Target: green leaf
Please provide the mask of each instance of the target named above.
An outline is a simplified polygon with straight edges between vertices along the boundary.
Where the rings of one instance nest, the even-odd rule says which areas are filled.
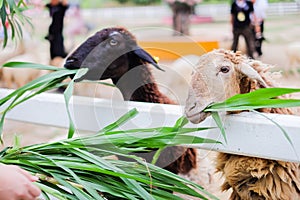
[[[274,108],[295,107],[300,106],[300,99],[272,99],[278,96],[298,92],[300,92],[300,89],[286,88],[262,88],[249,93],[243,94],[238,94],[220,103],[214,103],[210,105],[204,110],[205,112],[222,111],[226,111],[247,110],[251,110],[261,108]]]
[[[218,113],[219,112],[212,112],[212,116],[214,120],[219,128],[224,139],[227,144],[227,140],[225,130],[221,119]]]
[[[66,70],[65,68],[61,68],[52,66],[39,64],[38,63],[22,62],[8,62],[3,65],[3,67],[20,68],[28,68],[32,69],[47,70],[56,71],[63,70],[67,71]]]
[[[36,79],[28,83],[22,87],[12,92],[12,93],[1,99],[0,100],[0,106],[1,106],[9,100],[15,96],[22,96],[18,94],[24,94],[24,93],[37,88],[45,84],[47,84],[51,81],[55,80],[59,82],[62,80],[60,79],[64,79],[71,75],[75,74],[78,71],[76,70],[60,70],[62,71],[57,71],[47,74]]]
[[[292,147],[295,153],[298,154],[295,152],[297,152],[295,148],[291,139],[288,134],[283,128],[283,127],[278,124],[277,122],[263,114],[263,113],[258,112],[254,110],[251,111],[262,116],[269,120],[273,123],[281,130],[285,137],[288,141]]]
[[[101,81],[91,80],[93,81],[89,80],[83,80],[79,82],[86,83],[95,83],[104,85],[112,87],[116,87],[116,85],[109,83]]]
[[[137,109],[135,108],[132,109],[128,112],[122,116],[116,121],[105,127],[99,131],[97,132],[99,133],[106,132],[106,133],[113,130],[117,128],[131,119],[135,117],[138,113]]]
[[[65,100],[66,108],[69,120],[69,125],[68,138],[72,138],[75,132],[75,126],[72,119],[69,108],[69,102],[73,93],[74,81],[75,80],[81,77],[85,74],[87,73],[88,69],[86,68],[80,68],[76,73],[74,77],[70,82],[68,86],[64,92],[64,96]]]
[[[4,119],[8,111],[9,111],[21,103],[41,93],[54,88],[59,87],[60,83],[66,76],[66,74],[69,74],[70,72],[66,73],[65,70],[62,74],[62,71],[58,71],[50,74],[45,75],[37,79],[36,79],[22,87],[18,89],[13,92],[0,100],[0,106],[12,99],[12,100],[8,105],[2,112],[2,114],[0,124],[0,129],[1,143],[2,141],[2,136],[4,121]],[[36,92],[30,93],[27,92],[27,97],[26,95],[24,96],[25,92],[29,90],[33,90],[34,89],[38,89]]]
[[[60,200],[65,200],[69,199],[67,197],[63,197],[61,193],[58,191],[54,189],[53,188],[41,183],[37,182],[33,184],[37,185],[43,192],[44,190],[43,197],[44,195],[44,198],[47,193],[52,195],[54,197],[58,198]],[[47,199],[49,199],[48,195],[47,194]]]
[[[6,22],[7,14],[5,6],[5,2],[3,0],[2,4],[2,7],[0,9],[1,21],[4,33],[4,35],[3,46],[2,44],[3,48],[6,47],[8,39],[8,34],[7,29],[5,24]]]
[[[187,124],[188,123],[188,119],[184,116],[183,116],[179,118],[176,122],[174,126],[174,128],[181,128]]]

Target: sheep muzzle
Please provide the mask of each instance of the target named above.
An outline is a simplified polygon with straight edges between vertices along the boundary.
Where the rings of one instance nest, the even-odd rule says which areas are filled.
[[[210,114],[209,112],[203,112],[206,107],[211,103],[207,102],[202,102],[198,100],[193,92],[189,92],[189,94],[188,98],[186,102],[185,110],[185,114],[189,121],[190,121],[195,124],[199,123],[206,119]]]

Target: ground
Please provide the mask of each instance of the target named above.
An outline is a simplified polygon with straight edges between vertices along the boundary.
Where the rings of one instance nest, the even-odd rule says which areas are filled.
[[[288,43],[299,41],[300,25],[299,16],[299,15],[280,16],[276,16],[268,18],[265,23],[266,28],[265,32],[265,36],[267,40],[263,45],[263,56],[257,59],[275,66],[274,71],[280,70],[284,71],[288,65],[288,58],[285,52]],[[10,146],[12,143],[14,134],[22,135],[22,145],[28,145],[34,143],[46,142],[58,136],[65,136],[68,130],[52,127],[47,127],[6,120],[4,128],[4,141],[5,146]],[[228,20],[218,21],[209,23],[197,24],[193,24],[191,28],[191,38],[205,40],[215,40],[219,41],[221,47],[225,48],[229,48],[231,41],[231,29]],[[214,157],[214,153],[211,152],[201,151],[201,159],[198,171],[194,173],[202,173],[202,179],[205,172],[207,176],[205,180],[195,177],[192,179],[201,184],[206,188],[210,188],[213,176],[213,175],[209,173],[213,171],[213,161],[209,158]],[[48,42],[42,38],[46,35],[49,20],[44,13],[42,16],[46,23],[40,23],[39,19],[33,17],[33,23],[35,27],[33,34],[39,42],[38,48],[42,50],[42,55],[44,55],[43,63],[48,63],[48,58],[47,54],[48,48]],[[162,38],[163,33],[167,37],[172,37],[169,31],[164,31],[168,26],[161,23],[155,24],[155,31],[147,31],[147,24],[143,24],[145,26],[135,27],[130,22],[128,27],[133,30],[139,29],[141,31],[136,31],[138,40],[149,37],[154,38]],[[278,84],[287,87],[296,87],[300,88],[300,82],[298,77],[297,77],[288,73],[278,79]],[[86,35],[76,36],[75,41],[71,41],[66,37],[67,46],[69,51],[74,42],[76,45],[90,34]],[[157,80],[164,85],[164,76],[156,72]],[[228,194],[220,194],[220,192],[212,191],[222,199],[226,199]],[[98,22],[93,21],[95,29],[89,33],[96,31],[97,27],[102,27],[102,25]],[[161,61],[164,66],[169,67],[167,66],[173,62],[170,61]],[[36,51],[31,48],[26,51]],[[213,187],[207,190],[215,190]],[[299,93],[296,97],[300,97]],[[109,24],[109,22],[104,23]],[[205,168],[201,166],[206,166]]]

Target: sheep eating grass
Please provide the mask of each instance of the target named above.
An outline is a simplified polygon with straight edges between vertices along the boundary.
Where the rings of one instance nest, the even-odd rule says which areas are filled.
[[[103,29],[89,38],[74,51],[66,60],[65,67],[69,69],[88,68],[88,72],[82,77],[78,81],[85,79],[88,80],[100,80],[111,79],[114,84],[119,88],[125,100],[170,104],[176,103],[170,99],[159,91],[158,85],[155,81],[150,69],[150,64],[159,69],[160,68],[154,58],[143,49],[137,45],[137,42],[135,38],[129,31],[124,28],[118,27],[113,27],[104,29]],[[196,149],[178,146],[166,148],[165,150],[161,155],[156,164],[174,173],[187,173],[194,168],[196,168]],[[147,161],[151,161],[153,154],[153,152],[144,157]]]
[[[186,104],[185,111],[186,115],[191,122],[198,123],[204,120],[204,119],[211,114],[203,111],[208,105],[214,102],[220,102],[236,94],[249,92],[260,88],[273,87],[272,78],[272,74],[267,71],[271,66],[248,58],[242,55],[238,52],[236,53],[227,50],[219,49],[206,54],[201,57],[193,75],[192,74],[191,86]],[[296,163],[278,161],[223,153],[219,153],[216,162],[216,168],[218,172],[222,172],[225,180],[222,186],[222,190],[232,189],[232,193],[230,199],[235,200],[281,200],[300,199],[300,164]],[[269,109],[262,109],[258,111],[264,112],[286,114],[292,114],[291,109],[279,108],[273,108]]]

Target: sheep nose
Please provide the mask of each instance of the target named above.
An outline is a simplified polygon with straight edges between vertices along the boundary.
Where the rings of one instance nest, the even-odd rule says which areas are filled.
[[[76,61],[78,61],[78,59],[74,58],[68,58],[65,62],[65,63],[64,67],[68,69],[77,69],[81,67],[76,66]]]
[[[197,102],[192,103],[191,105],[187,105],[185,109],[187,113],[188,112],[189,112],[195,108],[197,104],[196,103]]]
[[[66,63],[69,64],[75,62],[75,59],[70,59],[66,60]]]
[[[195,115],[197,111],[196,112],[197,108],[197,103],[194,98],[188,98],[186,102],[185,109],[185,113],[186,117],[190,118],[188,117]]]

